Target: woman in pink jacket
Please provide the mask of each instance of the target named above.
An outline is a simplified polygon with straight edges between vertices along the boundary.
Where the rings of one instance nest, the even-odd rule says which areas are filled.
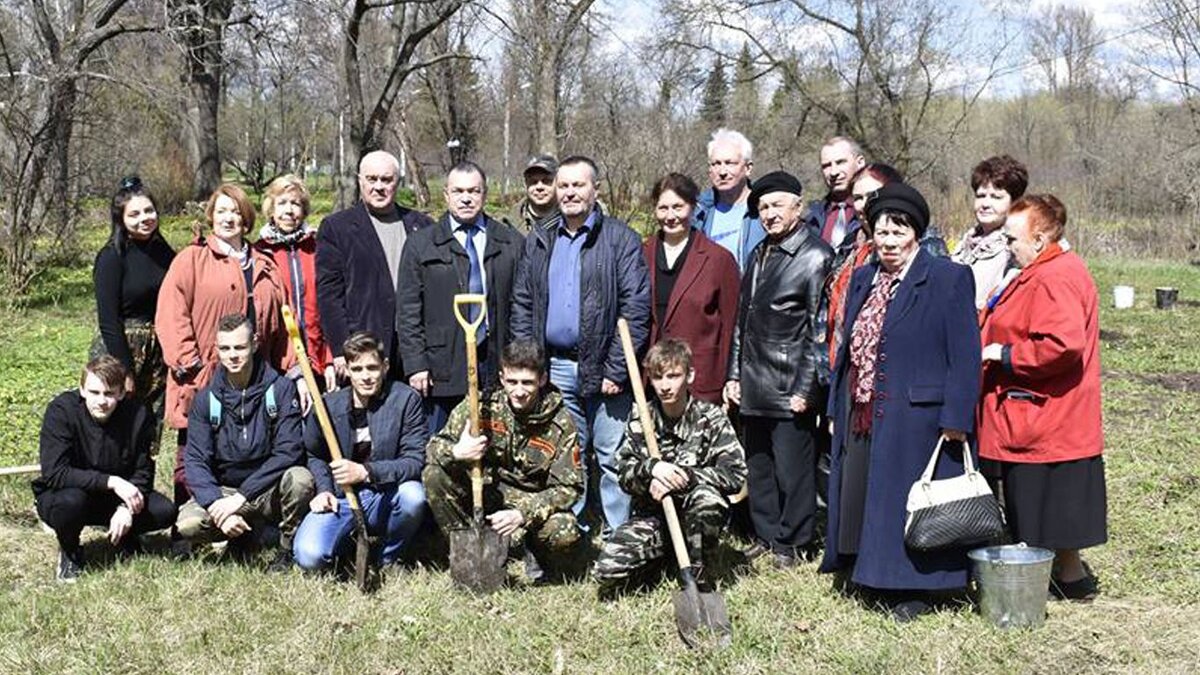
[[[187,416],[195,394],[208,383],[217,363],[215,343],[216,328],[221,317],[233,313],[246,313],[251,319],[259,351],[266,361],[285,372],[294,362],[280,312],[285,296],[276,266],[270,257],[254,250],[244,238],[255,221],[255,211],[244,191],[236,185],[224,184],[213,193],[206,205],[205,214],[211,228],[210,233],[176,255],[163,281],[158,300],[155,328],[168,370],[166,394],[166,421],[168,426],[179,431],[175,475],[175,498],[177,503],[184,503],[189,496],[182,475],[181,452],[186,443]]]

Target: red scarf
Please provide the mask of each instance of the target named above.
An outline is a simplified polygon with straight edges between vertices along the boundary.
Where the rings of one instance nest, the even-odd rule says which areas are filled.
[[[850,338],[850,379],[852,410],[851,428],[854,433],[864,435],[871,431],[871,403],[874,398],[875,372],[878,355],[878,347],[886,314],[891,301],[894,297],[900,281],[899,272],[889,273],[880,268],[868,297],[854,324]]]

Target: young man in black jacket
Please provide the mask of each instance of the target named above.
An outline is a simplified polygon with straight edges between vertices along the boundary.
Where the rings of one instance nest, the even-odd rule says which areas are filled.
[[[125,367],[112,356],[104,355],[90,361],[82,372],[79,389],[61,393],[47,407],[40,435],[41,476],[32,483],[39,517],[55,531],[60,546],[57,579],[73,583],[85,566],[79,534],[86,525],[108,525],[108,540],[126,552],[136,551],[138,534],[169,527],[175,521],[176,509],[170,499],[153,491],[154,463],[150,450],[157,431],[156,419],[144,405],[133,398],[124,398]]]
[[[300,412],[295,385],[256,355],[255,341],[247,317],[237,314],[223,317],[219,322],[216,339],[219,364],[209,385],[198,393],[189,412],[187,443],[183,458],[187,484],[194,497],[180,508],[177,526],[180,536],[197,543],[226,538],[242,552],[248,538],[242,538],[255,527],[275,522],[279,525],[281,550],[270,568],[278,572],[292,567],[292,537],[307,511],[315,490],[312,476],[302,464],[304,457]]]

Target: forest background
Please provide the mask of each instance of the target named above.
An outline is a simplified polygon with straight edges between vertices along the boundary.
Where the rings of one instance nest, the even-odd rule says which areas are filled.
[[[1072,239],[1081,251],[1181,258],[1194,254],[1200,210],[1200,8],[1194,0],[1047,3],[908,0],[667,0],[657,3],[617,0],[0,0],[0,281],[10,302],[20,302],[40,272],[83,255],[81,229],[105,224],[104,201],[123,174],[140,173],[167,212],[182,212],[226,179],[259,189],[280,173],[299,173],[336,208],[355,200],[354,168],[363,153],[382,146],[403,158],[407,201],[435,211],[440,177],[457,159],[470,158],[488,170],[495,203],[516,200],[525,161],[536,152],[590,154],[602,166],[602,199],[620,215],[643,224],[645,192],[657,176],[674,169],[703,179],[707,136],[720,125],[740,129],[754,142],[757,174],[782,167],[800,175],[812,197],[821,194],[816,158],[822,138],[841,133],[860,139],[870,159],[894,164],[928,195],[944,232],[953,239],[970,223],[969,171],[980,158],[1009,152],[1031,167],[1031,190],[1060,194],[1072,213]]]

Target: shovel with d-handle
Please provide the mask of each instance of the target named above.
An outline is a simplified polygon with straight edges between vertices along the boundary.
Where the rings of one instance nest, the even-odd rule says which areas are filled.
[[[506,577],[505,565],[508,553],[508,538],[500,535],[485,522],[483,500],[483,480],[481,460],[471,462],[470,475],[472,502],[472,522],[470,527],[449,532],[451,578],[458,584],[476,593],[492,593],[504,584]],[[481,435],[477,341],[477,330],[486,317],[486,296],[482,294],[455,294],[453,307],[456,318],[464,330],[467,355],[468,396],[470,433],[474,436]],[[463,306],[478,308],[474,320],[468,320],[463,313]]]
[[[701,593],[696,582],[674,500],[668,494],[661,501],[678,567],[680,589],[674,595],[675,618],[680,636],[689,647],[695,648],[711,644],[723,647],[731,644],[732,628],[723,596],[714,591]],[[655,428],[648,406],[628,324],[624,318],[618,318],[618,328],[626,361],[628,374],[649,456],[655,459],[661,459]]]
[[[312,398],[312,404],[332,460],[336,461],[343,459],[343,455],[319,389],[296,322],[289,306],[284,304],[281,311],[287,331],[292,343],[304,378]],[[376,584],[376,575],[371,573],[370,560],[371,550],[375,542],[368,532],[364,515],[355,490],[351,485],[342,485],[355,525],[351,536],[355,544],[355,555],[353,569],[356,584],[363,593],[373,591]]]

